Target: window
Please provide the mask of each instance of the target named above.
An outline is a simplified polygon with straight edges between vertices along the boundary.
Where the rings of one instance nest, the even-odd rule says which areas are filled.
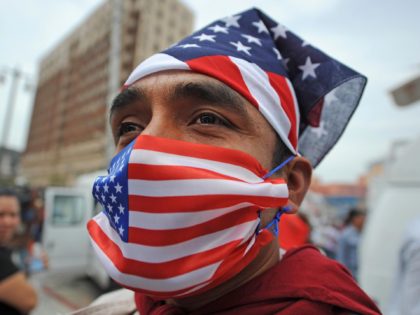
[[[54,204],[52,220],[52,225],[60,225],[65,226],[76,225],[80,223],[83,219],[84,212],[87,210],[86,204],[84,198],[80,196],[54,196]]]

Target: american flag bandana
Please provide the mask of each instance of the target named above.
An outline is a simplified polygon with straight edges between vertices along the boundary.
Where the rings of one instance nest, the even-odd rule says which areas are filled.
[[[93,196],[105,209],[88,222],[88,230],[96,253],[107,272],[114,280],[123,286],[150,296],[166,298],[194,295],[216,286],[237,274],[252,261],[263,247],[273,240],[273,234],[267,229],[259,229],[259,212],[266,208],[280,208],[286,205],[288,200],[288,187],[283,179],[262,179],[267,173],[255,158],[241,151],[150,136],[141,135],[112,159],[107,176],[97,178],[93,187]]]
[[[257,108],[271,125],[291,152],[295,154],[299,153],[309,159],[314,167],[318,164],[339,139],[353,113],[358,105],[367,80],[363,76],[322,52],[297,36],[281,24],[276,22],[259,10],[254,8],[212,23],[160,53],[154,55],[142,62],[130,75],[123,88],[127,88],[143,77],[156,72],[168,70],[183,70],[201,73],[216,78],[238,92]]]

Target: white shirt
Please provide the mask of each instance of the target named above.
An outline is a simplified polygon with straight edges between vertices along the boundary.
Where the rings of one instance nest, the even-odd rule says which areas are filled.
[[[420,315],[420,217],[419,217],[408,225],[399,254],[399,258],[397,275],[395,282],[394,290],[390,299],[389,315]]]

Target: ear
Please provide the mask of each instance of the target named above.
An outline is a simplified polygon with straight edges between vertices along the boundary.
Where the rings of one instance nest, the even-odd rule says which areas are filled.
[[[289,191],[289,205],[292,209],[291,212],[295,213],[298,209],[304,198],[309,188],[311,181],[312,172],[312,168],[311,163],[307,159],[303,157],[297,156],[292,160],[288,166],[287,170],[287,174],[286,178]]]

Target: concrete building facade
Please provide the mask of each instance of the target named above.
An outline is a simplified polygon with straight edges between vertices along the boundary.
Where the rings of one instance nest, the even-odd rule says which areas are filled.
[[[113,145],[107,136],[107,105],[110,101],[110,95],[115,94],[110,87],[110,82],[117,77],[117,85],[121,86],[131,71],[138,63],[154,53],[167,47],[191,32],[193,25],[193,13],[178,0],[108,0],[102,4],[82,23],[47,55],[40,63],[39,78],[26,150],[22,158],[21,172],[31,185],[41,186],[54,185],[70,185],[78,175],[107,167],[109,147]],[[112,34],[115,30],[115,23],[118,23],[118,46],[117,71],[112,71],[113,54]],[[115,21],[115,5],[119,6],[120,17]]]

